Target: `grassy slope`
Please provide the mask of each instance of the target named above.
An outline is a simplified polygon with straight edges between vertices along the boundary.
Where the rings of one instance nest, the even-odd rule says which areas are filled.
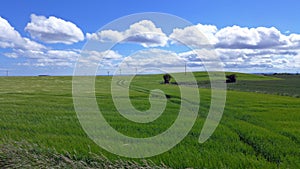
[[[260,77],[265,77],[263,78],[251,80],[246,80],[243,78],[239,78],[239,75],[238,78],[238,82],[235,84],[228,84],[227,86],[229,90],[247,91],[254,92],[264,93],[280,95],[285,96],[290,96],[299,98],[300,96],[300,90],[299,86],[300,82],[300,75],[277,75],[271,77],[262,76]],[[268,79],[266,80],[265,78],[275,78],[273,79]]]
[[[227,85],[227,89],[230,90],[243,91],[260,93],[273,94],[284,96],[290,96],[299,98],[300,96],[300,90],[299,86],[300,82],[300,75],[282,75],[268,76],[248,74],[238,73],[233,72],[229,72],[225,74],[227,75],[232,74],[236,74],[237,78],[237,83],[228,83]],[[210,85],[208,77],[206,73],[200,72],[195,73],[195,77],[196,75],[198,81],[198,85],[202,88],[210,88]]]
[[[298,129],[300,125],[300,111],[299,99],[290,97],[234,91],[228,91],[226,107],[222,121],[211,138],[203,144],[197,143],[198,137],[209,107],[210,93],[209,89],[199,89],[201,96],[201,106],[198,119],[191,132],[183,141],[168,152],[150,159],[158,164],[162,162],[174,168],[192,167],[221,168],[225,167],[234,168],[299,168],[300,162],[300,134]],[[76,154],[78,159],[88,159],[90,151],[98,154],[102,154],[113,160],[120,158],[101,149],[88,138],[81,128],[73,108],[71,90],[71,77],[0,77],[0,126],[2,142],[9,140],[26,140],[32,143],[36,143],[43,147],[55,148],[60,153],[70,152]],[[179,106],[176,97],[170,99],[165,114],[149,125],[142,125],[133,123],[121,118],[113,108],[109,92],[109,77],[98,77],[96,84],[97,99],[100,107],[110,124],[123,133],[132,136],[140,136],[145,137],[160,133],[169,127],[176,117]],[[158,88],[173,96],[179,96],[178,87],[171,85],[161,85],[161,75],[154,75],[150,76],[138,76],[132,84],[150,89]],[[132,90],[130,96],[135,107],[141,110],[149,108],[147,93]],[[238,74],[239,80],[250,80],[254,81],[265,80],[275,80],[271,77]],[[207,79],[205,73],[195,73],[199,81]]]

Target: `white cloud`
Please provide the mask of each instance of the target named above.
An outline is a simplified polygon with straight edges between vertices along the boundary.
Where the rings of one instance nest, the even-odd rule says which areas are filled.
[[[90,33],[85,34],[88,39],[97,40],[98,40],[102,42],[116,42],[123,41],[136,43],[140,44],[145,47],[149,47],[166,46],[168,41],[168,37],[164,34],[161,28],[157,28],[153,22],[148,20],[143,20],[128,26],[130,27],[126,30],[122,32],[114,30],[105,30],[95,33],[90,34]]]
[[[94,51],[84,51],[83,54],[87,57],[80,61],[90,64],[106,67],[116,67],[124,59],[122,65],[132,69],[134,71],[135,67],[146,68],[152,67],[172,69],[182,71],[186,62],[189,67],[200,68],[204,65],[214,67],[224,66],[230,71],[241,71],[245,70],[250,71],[260,71],[285,70],[289,69],[298,70],[300,67],[300,34],[291,33],[286,34],[273,27],[268,28],[264,27],[251,28],[236,26],[230,26],[219,29],[213,25],[206,25],[198,24],[194,26],[189,26],[181,29],[175,28],[172,33],[168,36],[150,20],[143,20],[130,25],[125,31],[105,30],[92,34],[86,33],[87,39],[97,40],[103,42],[119,42],[119,41],[136,43],[146,47],[168,47],[169,42],[178,44],[176,40],[193,47],[197,50],[178,53],[177,52],[151,48],[147,50],[139,51],[133,55],[126,58],[116,51],[111,50],[102,52]],[[0,16],[0,48],[5,48],[11,50],[5,50],[4,56],[11,58],[17,58],[21,57],[26,58],[26,62],[18,64],[29,66],[73,66],[79,56],[81,51],[77,50],[59,50],[51,49],[32,40],[21,36],[19,32],[12,27],[8,21]],[[37,16],[33,14],[31,17],[31,22],[27,24],[25,30],[29,32],[31,37],[47,43],[57,43],[72,44],[83,40],[84,36],[81,30],[74,24],[55,17],[51,17]],[[202,48],[211,43],[215,48],[215,53],[210,49]],[[216,63],[218,55],[224,64]]]
[[[0,17],[0,48],[6,48],[11,49],[2,55],[11,58],[26,58],[26,61],[24,63],[20,63],[19,65],[34,66],[71,66],[76,60],[79,55],[79,51],[73,50],[56,50],[48,48],[44,46],[27,38],[22,37],[19,32],[18,32],[10,25],[8,21]],[[36,21],[35,19],[40,19],[42,18],[32,15],[32,18],[36,17],[33,21]],[[34,24],[30,23],[27,25]]]
[[[241,71],[245,70],[249,71],[267,71],[288,69],[290,68],[299,69],[300,65],[299,62],[300,34],[293,34],[287,35],[282,33],[277,29],[273,27],[268,28],[266,27],[262,27],[252,28],[236,26],[231,26],[219,29],[212,25],[203,25],[199,24],[194,26],[190,26],[182,29],[174,29],[174,30],[170,37],[182,42],[186,45],[192,46],[194,48],[203,48],[205,43],[205,38],[203,38],[202,34],[209,39],[215,48],[216,54],[220,57],[228,71],[233,70]],[[179,54],[183,58],[192,63],[194,62],[193,66],[197,66],[202,64],[196,64],[196,61],[200,61],[206,64],[209,62],[209,59],[217,55],[211,55],[206,52],[204,47],[204,50],[200,50],[191,51]]]
[[[298,55],[298,51],[283,49],[215,49],[227,69],[228,70],[232,70],[237,69],[237,71],[242,71],[246,69],[252,71],[267,71],[271,72],[274,70],[281,70],[293,68],[300,67],[299,61],[297,65],[295,60]]]
[[[157,49],[151,49],[147,50],[143,50],[139,51],[133,55],[129,56],[124,59],[123,64],[129,67],[137,67],[148,68],[152,67],[159,68],[169,68],[184,67],[185,61],[184,59],[179,56],[174,52],[165,50]]]
[[[86,50],[81,52],[81,58],[80,56],[77,62],[80,63],[76,66],[80,67],[91,68],[91,69],[96,66],[98,66],[102,68],[104,67],[107,68],[112,68],[114,67],[122,60],[123,56],[116,51],[111,50],[103,51],[92,51]]]
[[[46,48],[46,47],[42,45],[30,40],[30,39],[22,37],[19,32],[14,29],[9,23],[8,21],[1,17],[0,18],[0,48],[6,48],[23,49],[34,50],[38,50]]]
[[[217,31],[217,27],[213,25],[206,25],[198,24],[194,26],[189,26],[182,29],[176,28],[174,29],[172,33],[169,37],[171,38],[173,42],[182,43],[185,45],[187,45],[195,48],[200,47],[207,45],[215,44],[218,41],[216,37],[215,38],[215,34]]]
[[[286,35],[282,33],[274,27],[266,28],[268,27],[262,27],[252,28],[236,26],[230,26],[220,29],[213,25],[206,25],[198,24],[193,26],[189,26],[181,29],[175,28],[172,33],[169,37],[174,41],[171,42],[177,41],[194,48],[202,48],[203,45],[210,44],[214,45],[215,48],[232,49],[277,49],[275,48],[281,49],[300,48],[300,35],[296,34]]]
[[[104,31],[99,31],[101,32],[91,34],[89,33],[86,34],[87,39],[98,40],[102,42],[110,41],[114,42],[117,42],[123,40],[123,34],[121,32],[110,30],[102,30]]]
[[[77,27],[74,23],[58,18],[51,16],[47,18],[43,16],[38,16],[32,13],[31,18],[31,22],[26,25],[25,30],[29,32],[32,38],[40,40],[46,43],[58,43],[71,44],[84,40],[84,35],[80,28]]]
[[[300,34],[290,34],[288,37],[288,38],[290,42],[290,48],[298,48],[299,50],[300,46]]]
[[[190,51],[186,52],[184,52],[177,54],[181,57],[184,58],[188,61],[190,62],[197,61],[218,61],[219,57],[216,52],[217,51],[205,49],[197,49],[195,50]]]
[[[176,53],[172,51],[150,48],[152,49],[142,50],[132,55],[125,58],[119,65],[119,69],[122,69],[122,72],[127,73],[134,73],[136,69],[141,70],[141,69],[148,70],[156,70],[156,72],[161,72],[165,71],[170,72],[181,72],[185,71],[185,67],[186,65],[188,70],[198,71],[202,71],[206,69],[210,71],[215,70],[223,70],[223,63],[219,61],[217,56],[215,52],[211,50],[199,50],[189,51],[181,53]]]
[[[167,54],[176,60],[174,62],[168,57],[165,56],[166,53],[158,50],[154,50],[139,52],[140,57],[135,59],[131,58],[131,62],[139,65],[148,66],[143,63],[151,63],[150,65],[156,66],[155,65],[167,63],[166,59],[175,66],[179,63],[182,65],[182,60],[186,61],[189,66],[199,67],[203,66],[203,64],[217,67],[220,66],[225,66],[229,70],[236,70],[240,71],[244,70],[251,71],[267,70],[272,71],[272,69],[280,70],[281,69],[288,69],[290,66],[296,69],[300,67],[299,61],[300,55],[300,34],[284,34],[274,27],[260,27],[252,28],[236,26],[230,26],[219,29],[213,25],[206,25],[198,24],[193,26],[189,26],[181,29],[175,28],[169,36],[171,44],[184,43],[181,45],[187,45],[197,50],[175,54],[173,51]],[[123,32],[108,30],[110,31],[103,31],[98,34],[92,34],[98,39],[116,41],[124,39],[125,31],[128,34],[134,34],[128,30],[137,30],[143,32],[145,26],[140,26],[138,23],[136,28],[133,26]],[[215,47],[215,53],[210,50],[210,48],[205,48],[208,43]],[[134,42],[140,43],[147,40],[140,38],[136,38],[141,40],[135,40]],[[223,63],[217,65],[217,56],[219,56]],[[134,62],[134,60],[139,60],[140,62]],[[144,58],[149,56],[149,60]],[[153,58],[155,55],[157,59]]]
[[[220,30],[216,33],[216,37],[219,41],[216,45],[217,48],[243,49],[260,49],[269,48],[284,47],[289,44],[288,39],[288,38],[275,28],[274,27],[268,28],[262,27],[254,28],[250,28],[244,27],[244,28],[237,26],[233,26],[231,27],[227,27]]]
[[[164,33],[163,33],[161,28],[157,28],[153,22],[148,20],[142,20],[142,21],[132,24],[129,29],[127,29],[124,33],[126,40],[127,41],[139,43],[146,47],[164,46],[167,44],[168,38]]]
[[[210,71],[215,70],[222,70],[222,69],[224,65],[220,59],[216,51],[211,49],[196,49],[194,50],[180,53],[177,55],[186,60],[188,66],[193,67],[204,67],[208,70]]]
[[[30,50],[16,49],[9,53],[4,53],[5,56],[10,57],[22,57],[27,58],[27,62],[23,64],[20,63],[19,65],[30,66],[69,66],[73,65],[79,56],[80,55],[78,51],[70,50],[42,50],[44,51]]]

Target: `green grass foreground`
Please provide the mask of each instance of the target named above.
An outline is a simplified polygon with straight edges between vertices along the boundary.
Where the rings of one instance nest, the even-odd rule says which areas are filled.
[[[74,168],[73,164],[78,168],[99,167],[104,169],[106,164],[120,168],[133,164],[132,168],[153,167],[190,168],[300,168],[300,107],[299,92],[300,76],[295,75],[275,76],[262,76],[237,73],[237,83],[228,85],[227,97],[225,110],[220,124],[209,140],[202,144],[198,143],[198,138],[210,106],[210,93],[208,77],[206,73],[195,73],[198,82],[201,101],[197,120],[193,128],[185,139],[168,152],[146,159],[151,162],[145,164],[143,160],[121,158],[102,149],[89,139],[81,127],[74,110],[72,96],[72,77],[0,77],[0,168],[9,167],[13,168],[34,166],[38,168],[44,165],[48,167],[67,167]],[[139,86],[148,89],[160,89],[171,96],[168,100],[166,109],[162,116],[150,123],[144,124],[138,124],[123,118],[117,111],[113,104],[110,93],[110,77],[104,77],[100,76],[96,78],[96,95],[99,107],[108,122],[118,131],[133,137],[147,137],[159,134],[167,129],[176,119],[180,105],[180,95],[178,85],[162,85],[162,75],[135,76],[130,92],[130,97],[133,105],[140,110],[146,110],[150,107],[147,90],[140,90]],[[48,163],[39,164],[40,159],[48,159]],[[134,160],[141,165],[125,162]],[[69,165],[68,161],[73,163]]]

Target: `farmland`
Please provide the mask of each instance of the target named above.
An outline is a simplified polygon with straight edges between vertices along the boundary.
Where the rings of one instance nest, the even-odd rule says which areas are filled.
[[[198,138],[210,106],[210,92],[207,74],[199,72],[194,74],[198,82],[201,101],[198,117],[194,126],[185,139],[169,151],[157,156],[145,159],[154,162],[150,165],[166,166],[174,168],[300,168],[300,93],[299,88],[300,76],[294,75],[286,76],[282,75],[272,76],[262,76],[237,73],[238,83],[228,85],[226,105],[222,120],[214,133],[209,140],[202,144],[198,143]],[[114,163],[115,160],[127,160],[142,163],[143,160],[122,158],[103,150],[87,137],[78,120],[73,106],[72,91],[72,77],[0,77],[0,135],[1,139],[0,158],[0,168],[5,167],[6,163],[2,159],[7,159],[7,148],[19,143],[26,142],[25,149],[31,145],[37,145],[42,155],[54,151],[58,154],[66,155],[75,161],[81,160],[89,164],[95,159],[92,154],[105,157]],[[101,111],[110,125],[123,134],[134,137],[149,137],[165,131],[176,119],[180,105],[180,95],[178,85],[162,85],[162,75],[142,75],[134,78],[130,92],[130,97],[133,105],[139,110],[147,110],[150,106],[148,99],[150,89],[160,89],[172,97],[168,100],[166,109],[162,116],[150,123],[144,124],[138,124],[130,121],[119,115],[113,103],[110,91],[110,77],[100,75],[96,79],[96,97]],[[147,90],[137,90],[139,86]]]

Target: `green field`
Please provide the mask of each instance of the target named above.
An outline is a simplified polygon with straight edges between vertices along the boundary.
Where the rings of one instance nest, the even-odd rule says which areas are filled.
[[[198,138],[210,106],[210,93],[208,77],[206,73],[195,73],[198,82],[201,102],[197,120],[193,128],[185,139],[168,152],[145,160],[154,162],[148,165],[153,165],[175,168],[295,168],[300,168],[300,87],[300,76],[294,75],[261,76],[237,73],[237,83],[228,85],[227,97],[225,110],[220,124],[209,140],[202,144],[198,143]],[[73,106],[72,91],[72,77],[0,77],[0,144],[0,168],[21,164],[22,159],[27,160],[30,165],[36,165],[37,160],[25,158],[28,154],[33,154],[32,158],[47,158],[52,159],[50,153],[66,156],[73,161],[82,161],[92,168],[98,159],[93,156],[107,157],[110,164],[128,165],[127,163],[118,161],[134,161],[144,164],[143,160],[122,158],[103,150],[87,137],[80,125]],[[147,137],[159,134],[167,129],[176,119],[180,105],[180,93],[177,85],[162,85],[162,75],[145,75],[135,77],[130,88],[130,97],[133,104],[138,110],[147,110],[150,106],[148,99],[150,89],[160,89],[170,96],[167,103],[167,107],[163,115],[153,122],[145,124],[139,124],[129,121],[118,114],[111,98],[110,89],[110,77],[98,76],[96,80],[96,97],[100,108],[107,121],[118,131],[133,137]],[[23,158],[17,150],[21,149],[26,154]],[[14,162],[14,155],[20,160]],[[44,165],[56,165],[50,162]],[[39,148],[32,148],[33,144]],[[24,147],[22,142],[27,142]]]

